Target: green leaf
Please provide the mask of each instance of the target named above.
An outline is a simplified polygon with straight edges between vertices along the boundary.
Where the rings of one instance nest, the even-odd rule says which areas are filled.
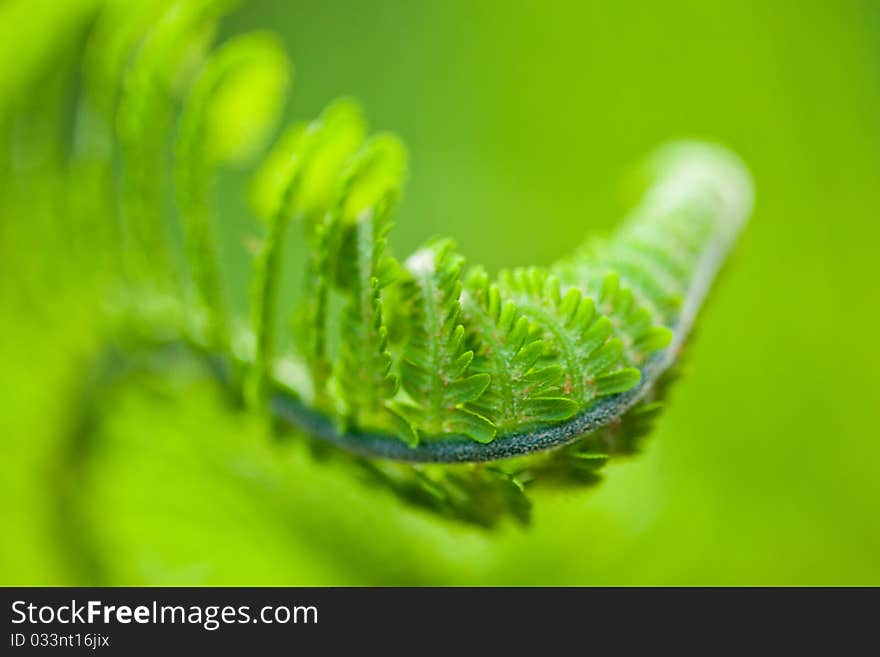
[[[409,443],[417,443],[418,435],[407,423],[402,423],[387,403],[396,393],[400,384],[397,375],[392,372],[392,356],[388,349],[388,330],[384,319],[382,290],[393,282],[399,271],[397,263],[387,252],[387,234],[392,225],[392,214],[402,181],[405,152],[397,139],[390,135],[382,135],[371,139],[341,165],[336,185],[337,195],[332,207],[316,222],[309,270],[310,302],[305,311],[306,353],[312,376],[315,399],[329,413],[341,412],[344,423],[370,429],[391,427]],[[336,286],[346,299],[340,318],[340,329],[345,337],[335,363],[331,365],[326,350],[326,328],[328,320],[328,295],[331,284]],[[340,152],[338,141],[331,150],[335,156]],[[326,172],[323,168],[309,167],[323,176]],[[332,370],[333,382],[328,380]],[[335,125],[331,119],[329,130]]]
[[[205,339],[207,343],[224,349],[229,339],[226,313],[210,217],[209,190],[212,167],[218,164],[246,162],[261,149],[276,125],[290,78],[290,64],[277,38],[263,33],[251,33],[232,39],[212,54],[201,71],[185,103],[177,136],[175,173],[177,200],[185,228],[187,252],[198,302],[205,308],[209,319]]]
[[[335,226],[331,192],[339,193],[341,171],[362,138],[364,126],[359,110],[349,103],[337,102],[329,107],[319,118],[308,126],[296,126],[290,129],[280,144],[268,157],[252,187],[253,202],[268,224],[268,233],[256,261],[256,278],[254,288],[253,327],[256,338],[255,366],[250,376],[249,395],[252,401],[259,402],[274,358],[274,334],[281,259],[288,225],[295,214],[310,219],[304,227],[311,248],[306,277],[309,295],[304,305],[298,310],[301,342],[312,380],[313,402],[326,409],[333,406],[325,394],[331,367],[326,352],[326,325],[329,288],[328,274],[339,239]]]
[[[492,441],[496,432],[492,422],[478,413],[466,409],[465,405],[479,397],[489,385],[490,377],[487,373],[468,374],[474,353],[464,345],[465,330],[461,322],[461,271],[464,258],[454,253],[454,245],[449,241],[433,241],[417,252],[406,261],[407,276],[404,282],[406,301],[412,310],[400,370],[404,389],[413,402],[412,418],[421,433],[433,437],[449,434],[463,434],[479,442]]]
[[[388,350],[387,329],[384,321],[380,282],[375,273],[384,257],[385,243],[382,233],[390,223],[391,203],[385,200],[378,208],[363,211],[354,228],[355,251],[352,264],[354,270],[347,282],[348,301],[342,316],[342,329],[345,336],[334,374],[349,421],[367,428],[375,428],[375,423],[384,416],[385,400],[394,396],[398,388],[398,377],[391,372],[392,358]]]
[[[163,220],[165,192],[168,181],[166,147],[168,134],[174,126],[176,103],[181,87],[193,77],[195,71],[204,59],[219,20],[226,11],[228,3],[222,0],[200,0],[190,3],[176,3],[167,8],[139,45],[129,54],[114,119],[118,141],[122,219],[129,238],[124,244],[125,265],[132,279],[148,277],[161,288],[173,287],[172,260]],[[213,273],[198,273],[200,291],[211,296],[209,303],[215,303],[214,290],[208,290],[205,281]],[[201,173],[204,167],[198,166],[194,172],[196,181],[182,185],[185,190],[198,189],[203,183]],[[191,232],[190,244],[199,249],[209,238]],[[194,254],[192,248],[188,256],[209,271],[208,257]],[[201,228],[208,222],[201,218],[205,213],[199,209],[195,219]],[[201,129],[197,139],[185,140],[200,145],[205,144]],[[204,125],[204,112],[199,110],[198,126]]]
[[[563,397],[530,397],[523,404],[523,408],[524,414],[531,418],[539,419],[542,422],[556,422],[567,419],[574,415],[579,409],[579,405],[573,400]],[[524,422],[524,426],[528,426],[528,422]]]
[[[483,393],[490,383],[490,376],[484,373],[482,374],[476,374],[463,378],[459,378],[448,385],[446,392],[446,398],[450,404],[461,404],[476,399]],[[468,357],[472,357],[472,352],[465,352]],[[458,370],[452,370],[453,373]]]
[[[297,214],[313,220],[331,209],[338,198],[341,172],[362,145],[366,131],[366,124],[359,106],[351,101],[340,100],[329,105],[318,119],[309,124],[298,124],[288,128],[259,169],[251,184],[250,201],[257,215],[267,221],[276,214]]]
[[[586,409],[600,394],[596,381],[598,377],[622,369],[626,364],[621,340],[613,336],[614,330],[612,321],[599,313],[593,300],[574,287],[563,288],[558,278],[539,268],[529,268],[502,272],[500,279],[501,293],[511,299],[526,317],[534,323],[546,347],[539,362],[544,366],[557,368],[553,372],[562,371],[562,380],[552,394],[572,401],[578,409]],[[550,392],[544,389],[542,396]]]
[[[203,103],[204,121],[204,148],[206,158],[211,161],[242,164],[248,162],[263,149],[266,141],[277,125],[292,77],[292,67],[278,39],[269,33],[250,33],[229,41],[216,51],[203,71],[192,95]],[[210,99],[199,99],[202,94]]]
[[[474,412],[464,408],[456,408],[452,413],[447,425],[450,431],[454,433],[461,433],[478,442],[486,444],[490,442],[496,437],[497,431],[495,425],[488,419]]]
[[[548,343],[537,334],[528,318],[524,316],[515,303],[502,296],[499,286],[490,282],[484,270],[478,267],[468,275],[464,298],[463,311],[469,330],[468,344],[476,350],[474,369],[491,377],[491,384],[468,407],[488,418],[496,425],[501,434],[511,433],[539,424],[560,421],[574,414],[579,406],[572,401],[561,404],[546,403],[546,400],[556,398],[562,378],[562,368],[538,364],[548,349]]]
[[[626,368],[612,373],[603,375],[597,378],[595,382],[596,392],[597,395],[607,395],[619,393],[629,390],[639,383],[641,379],[641,373],[638,369],[632,368]]]

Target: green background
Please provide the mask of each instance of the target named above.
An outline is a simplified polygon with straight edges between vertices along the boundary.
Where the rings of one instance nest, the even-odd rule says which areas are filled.
[[[688,361],[688,374],[674,390],[669,408],[640,456],[607,466],[602,484],[591,490],[537,494],[532,526],[481,530],[436,519],[360,482],[348,469],[314,461],[301,446],[270,447],[257,420],[229,411],[213,388],[186,376],[158,387],[130,386],[116,396],[87,465],[87,486],[66,485],[71,456],[60,440],[76,417],[75,385],[88,375],[87,347],[97,341],[82,286],[52,269],[52,236],[33,237],[22,210],[4,205],[0,385],[0,584],[418,584],[880,584],[880,403],[876,256],[880,225],[880,8],[878,2],[642,2],[287,2],[248,1],[224,26],[224,33],[268,27],[280,33],[298,69],[289,115],[308,119],[337,95],[351,95],[361,100],[374,127],[399,133],[411,149],[411,172],[392,245],[403,254],[434,233],[454,236],[466,257],[489,267],[551,262],[572,247],[572,237],[612,226],[629,204],[628,176],[641,157],[669,138],[696,137],[724,142],[744,158],[756,180],[756,211],[702,318]],[[0,50],[5,105],[15,102],[14,72],[22,68],[29,42]],[[228,251],[240,240],[241,189],[223,188]],[[244,298],[246,251],[228,254],[230,293]],[[17,31],[47,29],[25,11],[15,14]]]

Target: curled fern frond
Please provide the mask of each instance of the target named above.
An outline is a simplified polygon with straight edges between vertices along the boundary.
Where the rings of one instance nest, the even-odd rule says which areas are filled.
[[[718,146],[687,142],[664,146],[649,159],[650,183],[641,201],[613,234],[588,240],[557,264],[504,270],[494,277],[478,265],[467,269],[452,240],[438,238],[398,261],[388,243],[408,164],[404,145],[389,133],[370,136],[360,108],[349,100],[336,101],[312,122],[295,123],[283,131],[252,179],[249,201],[264,231],[256,248],[248,329],[240,336],[221,283],[225,264],[213,239],[212,179],[218,166],[245,165],[259,154],[278,124],[292,69],[276,39],[261,33],[232,38],[211,50],[218,23],[229,3],[224,0],[155,1],[127,14],[123,2],[113,2],[97,21],[83,60],[84,98],[79,102],[74,143],[79,158],[94,157],[108,179],[106,208],[117,206],[112,190],[119,189],[120,250],[127,254],[118,276],[129,296],[112,321],[134,308],[156,328],[136,336],[143,342],[182,345],[205,358],[226,388],[249,401],[249,412],[269,413],[278,425],[293,425],[320,446],[334,445],[374,481],[439,512],[488,526],[504,513],[527,520],[529,505],[525,490],[541,482],[588,483],[611,455],[632,452],[654,422],[702,302],[750,212],[753,188],[747,171],[736,157]],[[284,259],[289,232],[304,245],[304,291],[300,299],[281,299],[282,281],[291,271]],[[182,285],[171,284],[175,243],[167,228],[179,217],[184,236]],[[178,217],[168,211],[166,163],[172,155]],[[292,340],[282,340],[279,306],[294,308]]]
[[[752,191],[749,176],[735,157],[716,146],[687,143],[661,148],[648,165],[655,182],[618,232],[602,240],[590,240],[570,257],[546,270],[532,267],[502,272],[495,282],[479,269],[470,274],[465,289],[459,282],[464,259],[453,255],[449,241],[436,242],[407,260],[408,275],[398,283],[405,305],[407,348],[399,356],[398,366],[405,398],[394,401],[417,432],[431,438],[409,446],[395,441],[390,426],[387,434],[357,426],[341,433],[283,391],[273,401],[277,413],[327,440],[364,455],[425,462],[495,461],[571,444],[616,422],[650,395],[658,380],[675,362],[710,285],[750,211]]]

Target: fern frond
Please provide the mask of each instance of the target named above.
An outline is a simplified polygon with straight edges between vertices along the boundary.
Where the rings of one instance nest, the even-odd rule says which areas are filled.
[[[595,302],[581,293],[577,288],[571,287],[564,291],[559,279],[543,270],[532,268],[503,272],[500,277],[501,288],[538,326],[548,345],[547,360],[562,369],[561,393],[583,409],[599,397],[626,391],[638,383],[641,377],[640,372],[629,365],[624,356],[623,341],[613,335],[613,323],[597,309]]]
[[[456,466],[416,466],[388,461],[379,462],[362,460],[358,463],[368,474],[371,480],[391,490],[410,504],[427,509],[441,516],[486,528],[496,527],[502,519],[511,516],[522,525],[530,522],[532,505],[521,477],[498,467],[465,464]]]
[[[477,268],[468,276],[463,297],[463,315],[469,329],[468,340],[475,353],[472,371],[489,374],[491,382],[483,394],[467,406],[492,421],[501,435],[517,430],[568,419],[579,410],[581,404],[561,394],[565,373],[561,365],[545,363],[545,357],[551,348],[551,342],[542,337],[535,322],[530,320],[512,300],[503,298],[498,284],[490,282],[488,275],[482,268]]]
[[[384,318],[382,291],[399,276],[399,264],[387,251],[387,236],[392,226],[391,218],[405,167],[405,149],[397,139],[388,134],[372,139],[354,160],[344,178],[344,186],[332,221],[341,224],[342,241],[337,259],[336,281],[348,298],[341,320],[341,332],[345,336],[333,375],[343,408],[342,412],[347,424],[369,428],[391,427],[408,443],[414,444],[418,437],[409,424],[387,402],[398,391],[399,379],[392,371],[392,357],[388,349],[388,329]]]
[[[749,210],[751,184],[738,162],[713,147],[679,146],[662,151],[653,161],[657,181],[620,231],[603,241],[591,241],[567,260],[549,269],[525,268],[502,272],[494,284],[480,269],[470,276],[464,295],[459,281],[463,259],[453,254],[449,241],[436,241],[407,260],[406,275],[388,287],[389,296],[403,300],[392,308],[404,318],[394,330],[407,336],[399,370],[403,391],[392,402],[420,435],[430,438],[413,447],[394,446],[391,426],[337,431],[329,427],[320,430],[311,417],[307,426],[320,437],[360,453],[416,461],[449,461],[496,460],[577,443],[580,438],[615,423],[652,394],[656,382],[674,362],[711,281]],[[638,246],[657,232],[662,233],[640,257]],[[592,450],[578,462],[598,462]]]
[[[375,209],[365,210],[357,220],[348,243],[342,250],[348,260],[342,263],[343,268],[353,270],[342,275],[351,297],[343,313],[342,330],[346,336],[334,375],[348,414],[357,425],[370,426],[369,418],[376,410],[382,400],[392,397],[398,390],[398,378],[390,372],[392,361],[387,347],[388,331],[383,317],[381,292],[393,279],[396,273],[396,262],[384,254],[387,230],[390,224],[389,216],[393,202],[389,199],[380,203]]]
[[[277,297],[284,240],[289,223],[295,216],[303,219],[312,253],[307,280],[310,289],[306,312],[308,329],[305,333],[306,351],[314,381],[316,395],[322,393],[331,370],[325,352],[325,328],[328,287],[326,272],[332,235],[318,218],[327,217],[344,163],[359,147],[365,131],[363,118],[358,107],[348,101],[331,104],[321,117],[307,126],[294,126],[289,129],[257,174],[252,189],[252,203],[267,224],[267,236],[257,257],[254,290],[253,325],[256,346],[249,395],[252,400],[261,400],[274,356]]]
[[[412,309],[408,337],[401,366],[402,385],[412,401],[402,403],[397,406],[424,437],[436,439],[444,434],[460,434],[482,443],[491,441],[497,433],[495,425],[487,418],[468,408],[468,404],[482,396],[490,382],[490,374],[469,372],[474,353],[465,346],[465,327],[461,323],[461,274],[464,258],[454,252],[454,244],[448,240],[439,240],[430,243],[411,256],[405,263],[409,275],[405,281],[407,299]]]
[[[176,99],[183,81],[191,77],[211,40],[218,21],[230,3],[224,0],[199,0],[195,2],[176,2],[171,4],[144,38],[124,76],[116,119],[122,166],[122,206],[127,234],[126,251],[130,275],[143,280],[145,271],[151,283],[168,290],[174,280],[167,230],[163,218],[163,192],[167,178],[165,167],[165,143],[173,122]]]
[[[208,196],[212,169],[220,164],[246,162],[260,149],[276,125],[290,76],[290,65],[278,41],[268,34],[252,33],[233,39],[214,52],[199,74],[186,101],[180,121],[176,151],[177,199],[184,225],[189,259],[196,292],[196,301],[208,312],[208,326],[204,329],[207,343],[228,350],[229,331],[215,245],[212,234]]]

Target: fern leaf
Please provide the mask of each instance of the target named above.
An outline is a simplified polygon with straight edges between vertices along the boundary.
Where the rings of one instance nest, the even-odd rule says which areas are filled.
[[[465,260],[454,252],[454,244],[447,239],[429,243],[405,261],[409,276],[405,282],[408,299],[413,312],[401,370],[402,383],[412,402],[397,406],[423,436],[434,438],[446,434],[464,435],[481,443],[492,441],[497,431],[495,425],[486,417],[467,407],[484,393],[490,382],[490,375],[484,372],[474,373],[468,372],[475,353],[465,347],[465,329],[461,322],[461,270]]]
[[[205,331],[209,345],[225,347],[229,339],[225,306],[212,231],[208,198],[211,170],[219,164],[246,162],[261,147],[276,124],[289,78],[290,65],[282,48],[275,38],[267,34],[252,33],[231,40],[212,55],[200,73],[187,99],[181,118],[176,147],[177,159],[175,169],[177,200],[185,227],[187,250],[198,302],[209,314],[209,324]]]
[[[330,200],[339,183],[339,176],[347,158],[359,147],[366,129],[359,107],[346,102],[337,102],[330,106],[321,117],[308,126],[293,126],[285,135],[259,172],[252,188],[252,200],[259,213],[268,224],[268,233],[257,259],[255,284],[253,322],[256,341],[255,366],[251,375],[250,396],[254,401],[261,398],[274,354],[277,297],[284,240],[290,222],[295,215],[304,219],[312,254],[308,269],[309,299],[304,314],[308,316],[304,348],[311,368],[315,395],[322,395],[331,369],[326,354],[326,309],[328,289],[326,274],[332,231],[314,218],[327,215],[332,205]]]
[[[516,303],[537,325],[548,346],[547,361],[559,367],[563,373],[560,387],[562,396],[573,401],[580,408],[586,408],[598,397],[626,390],[637,384],[641,374],[626,361],[622,341],[613,335],[613,323],[597,309],[594,301],[572,286],[564,292],[558,278],[539,268],[530,268],[501,272],[500,283],[502,292]]]
[[[476,268],[468,277],[463,298],[463,312],[470,332],[469,341],[475,353],[472,371],[490,374],[491,384],[478,399],[467,406],[491,420],[502,435],[542,424],[549,424],[568,419],[579,410],[579,403],[560,394],[564,373],[561,366],[543,364],[541,360],[550,347],[550,343],[541,337],[535,326],[517,307],[513,301],[503,299],[498,284],[491,283],[484,269]]]
[[[269,224],[273,216],[282,213],[300,216],[310,222],[321,219],[332,208],[338,194],[341,172],[351,158],[362,146],[366,132],[366,122],[359,104],[347,99],[340,99],[328,105],[319,118],[308,125],[298,124],[291,127],[283,134],[254,177],[250,192],[250,200],[256,215]],[[291,185],[292,180],[296,182],[295,189]],[[307,231],[309,239],[315,237]]]
[[[164,163],[165,138],[173,123],[174,102],[183,81],[191,77],[213,35],[218,20],[228,8],[229,2],[222,0],[200,0],[190,3],[173,3],[145,37],[125,75],[117,115],[117,127],[122,165],[122,203],[124,223],[127,230],[125,245],[129,274],[139,279],[147,271],[153,283],[167,289],[173,280],[170,254],[163,219],[163,192],[167,178]]]
[[[405,151],[400,141],[389,135],[382,135],[371,140],[349,166],[344,178],[344,186],[332,221],[344,235],[337,260],[336,281],[349,299],[342,313],[341,329],[345,337],[334,370],[335,385],[343,407],[343,415],[347,423],[368,428],[390,426],[408,443],[415,443],[417,436],[409,425],[386,401],[394,396],[399,386],[399,379],[391,372],[392,357],[388,349],[388,329],[384,320],[382,291],[397,278],[399,267],[396,260],[387,253],[387,235],[392,226],[391,217],[405,168]]]

